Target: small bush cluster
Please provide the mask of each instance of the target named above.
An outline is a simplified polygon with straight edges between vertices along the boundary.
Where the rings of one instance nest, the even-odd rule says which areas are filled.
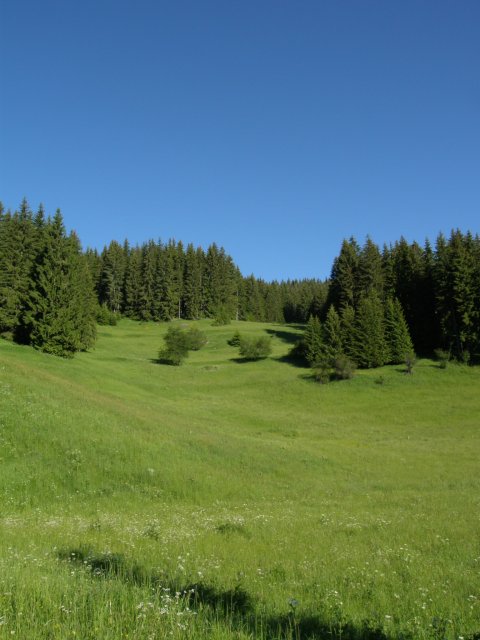
[[[165,347],[159,351],[158,359],[161,363],[179,366],[185,360],[190,350],[196,351],[200,349],[206,344],[207,340],[206,335],[196,327],[192,327],[187,331],[178,326],[170,326],[167,331],[164,337]]]
[[[444,369],[446,369],[450,358],[450,353],[443,349],[439,348],[434,351],[435,358],[439,365],[439,368]]]
[[[115,326],[117,323],[117,314],[116,314],[108,308],[106,304],[102,304],[97,306],[96,315],[96,322],[100,325],[104,325]]]
[[[239,355],[246,360],[256,360],[263,359],[269,356],[271,352],[271,340],[269,337],[265,336],[249,338],[240,336],[238,345],[239,347]]]
[[[223,306],[219,306],[215,311],[213,320],[212,325],[215,326],[223,326],[227,325],[231,323],[231,315],[230,311],[227,307]]]
[[[241,339],[241,335],[239,331],[237,330],[233,335],[227,342],[228,345],[234,347],[238,347],[240,344]]]

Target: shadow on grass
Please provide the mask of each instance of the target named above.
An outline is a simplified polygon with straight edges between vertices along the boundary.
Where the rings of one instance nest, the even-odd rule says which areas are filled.
[[[148,361],[153,364],[161,365],[174,366],[176,367],[181,365],[182,363],[181,361],[180,363],[172,362],[171,360],[159,358],[149,358]]]
[[[262,357],[254,358],[238,357],[230,358],[230,361],[233,362],[237,364],[241,364],[264,361],[270,357],[268,356],[264,356]]]
[[[301,335],[287,331],[278,329],[265,329],[266,333],[270,335],[271,337],[275,337],[289,344],[293,345],[301,339]]]
[[[304,369],[308,369],[310,368],[303,358],[300,357],[293,354],[287,354],[280,357],[274,358],[273,359],[281,363],[288,364],[295,367]]]
[[[328,624],[318,616],[307,615],[303,616],[293,609],[285,615],[265,617],[257,613],[255,601],[247,591],[238,585],[234,589],[224,590],[201,582],[183,585],[170,581],[165,577],[148,571],[136,563],[129,562],[120,554],[98,554],[89,549],[80,547],[75,549],[63,550],[58,553],[59,560],[81,565],[96,579],[116,579],[135,585],[170,589],[172,593],[180,593],[187,602],[190,607],[199,609],[207,607],[214,611],[217,619],[223,616],[229,628],[237,626],[244,631],[246,626],[253,637],[260,637],[264,640],[338,640],[390,640],[388,636],[380,629],[369,626],[356,626],[346,623]],[[474,635],[470,640],[478,640],[478,636]]]

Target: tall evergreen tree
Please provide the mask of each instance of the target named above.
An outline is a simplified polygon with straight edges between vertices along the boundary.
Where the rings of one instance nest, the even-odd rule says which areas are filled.
[[[95,336],[93,309],[93,296],[86,263],[80,255],[79,243],[75,236],[66,237],[62,214],[58,209],[53,219],[47,223],[45,231],[45,244],[33,268],[35,288],[30,292],[26,324],[29,328],[31,345],[48,353],[70,358],[75,352],[92,346]]]
[[[305,330],[303,338],[305,357],[308,363],[313,367],[325,358],[325,348],[322,325],[317,317],[311,316],[308,321]]]
[[[355,284],[356,293],[355,298],[358,300],[363,296],[367,295],[373,291],[377,293],[381,299],[383,297],[384,279],[384,275],[382,267],[382,257],[376,244],[368,236],[366,241],[360,252],[358,260],[358,269]]]
[[[109,309],[115,313],[119,313],[122,311],[123,295],[123,287],[125,272],[126,260],[125,249],[117,242],[113,240],[102,252],[102,268],[100,276],[100,304],[106,304]]]
[[[20,210],[12,215],[8,213],[3,215],[0,224],[0,333],[9,333],[19,340],[24,341],[22,326],[27,297],[33,286],[31,274],[36,248],[36,232],[30,208],[25,198],[21,203]]]
[[[387,362],[388,354],[385,338],[383,305],[377,293],[373,291],[360,300],[355,316],[355,323],[353,345],[353,359],[360,368],[369,368],[381,366]]]
[[[185,254],[183,284],[183,314],[186,319],[200,319],[202,310],[202,281],[204,256],[201,248],[196,250],[192,244],[188,244]]]
[[[157,259],[158,247],[152,240],[142,246],[141,251],[141,289],[139,295],[139,315],[141,320],[148,321],[158,319],[155,302],[155,295],[157,271]]]
[[[385,339],[388,352],[388,357],[387,361],[394,364],[400,364],[405,362],[406,356],[414,351],[409,331],[400,302],[396,299],[388,299],[385,304]]]
[[[141,250],[138,246],[129,250],[126,263],[123,289],[124,293],[124,299],[123,306],[125,315],[131,318],[138,319],[142,319],[141,308],[142,278],[142,255]]]
[[[356,350],[355,347],[355,335],[356,333],[355,329],[356,325],[355,320],[355,311],[353,307],[349,305],[347,305],[342,308],[340,318],[342,345],[345,355],[355,361]]]
[[[343,240],[339,255],[334,261],[332,268],[330,280],[329,303],[334,305],[338,310],[346,305],[355,307],[356,303],[358,269],[359,263],[360,249],[355,239],[351,236],[350,240]]]
[[[325,352],[329,361],[333,364],[336,359],[343,353],[343,345],[341,324],[340,317],[332,304],[328,310],[326,318],[323,326],[323,330],[325,347]]]

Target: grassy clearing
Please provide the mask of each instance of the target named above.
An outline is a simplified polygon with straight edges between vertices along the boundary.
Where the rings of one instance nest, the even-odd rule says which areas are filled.
[[[322,386],[312,382],[308,371],[283,361],[299,328],[248,323],[213,328],[207,321],[196,324],[208,334],[208,345],[177,368],[154,363],[167,326],[123,321],[116,327],[101,328],[96,350],[67,362],[8,342],[0,342],[0,448],[2,513],[0,519],[0,637],[41,638],[242,638],[446,639],[471,638],[480,632],[480,479],[479,472],[480,370],[452,365],[443,371],[430,361],[421,361],[409,377],[395,367],[359,372],[353,380]],[[226,342],[238,327],[244,335],[273,335],[273,356],[258,362],[240,362]]]

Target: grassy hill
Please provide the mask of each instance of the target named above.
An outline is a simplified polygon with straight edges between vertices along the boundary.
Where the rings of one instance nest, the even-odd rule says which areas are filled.
[[[410,377],[399,366],[359,372],[353,380],[321,386],[313,382],[308,370],[294,366],[284,359],[300,328],[243,322],[217,328],[204,321],[195,323],[208,334],[208,344],[178,368],[155,363],[166,326],[123,321],[116,327],[101,328],[96,350],[66,361],[6,342],[0,342],[0,637],[73,639],[245,638],[444,639],[473,638],[480,633],[480,369],[451,365],[445,371],[425,359]],[[243,334],[272,335],[273,356],[258,362],[241,362],[227,341],[238,327]]]

